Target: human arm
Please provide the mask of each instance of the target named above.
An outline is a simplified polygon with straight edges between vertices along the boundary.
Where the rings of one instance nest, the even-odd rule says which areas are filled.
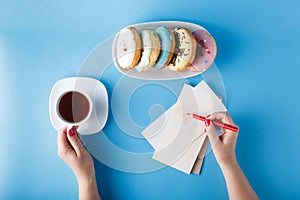
[[[216,120],[228,124],[235,125],[228,113],[222,112],[214,113],[208,117],[205,123],[206,127],[206,132],[210,141],[214,154],[219,165],[223,173],[225,179],[229,197],[232,200],[250,199],[248,200],[257,199],[258,198],[255,192],[252,188],[237,161],[235,152],[236,144],[238,133],[221,128],[221,136],[217,135],[216,129],[212,121]]]
[[[65,127],[58,132],[57,140],[58,146],[58,155],[64,160],[74,173],[77,179],[79,191],[79,200],[96,200],[100,199],[100,198],[97,186],[95,173],[94,166],[92,158],[88,152],[85,148],[81,140],[79,135],[76,130],[76,128],[72,128],[67,134],[67,127]]]

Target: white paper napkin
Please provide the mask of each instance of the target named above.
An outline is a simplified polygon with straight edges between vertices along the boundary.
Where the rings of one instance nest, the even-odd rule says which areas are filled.
[[[145,129],[142,133],[155,150],[153,157],[153,159],[165,164],[173,167],[188,174],[190,174],[196,161],[198,162],[197,171],[200,171],[202,163],[201,158],[203,151],[200,156],[198,156],[202,146],[208,146],[205,142],[206,136],[203,132],[205,127],[203,122],[199,121],[187,116],[186,113],[193,113],[205,116],[214,112],[228,111],[220,99],[218,97],[208,86],[205,81],[201,81],[195,88],[189,85],[185,84],[180,94],[177,102],[168,110]]]

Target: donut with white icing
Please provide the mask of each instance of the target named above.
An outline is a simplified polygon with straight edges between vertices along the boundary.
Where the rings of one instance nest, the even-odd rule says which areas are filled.
[[[161,69],[168,65],[172,58],[175,46],[175,41],[173,33],[171,29],[168,29],[164,27],[160,27],[156,29],[155,32],[158,36],[160,40],[161,46],[161,51],[158,59],[156,63],[153,67],[155,69]]]
[[[141,47],[142,45],[140,36],[138,32],[135,28],[131,27],[127,28],[125,28],[121,30],[117,36],[117,61],[120,67],[124,69],[130,69],[136,66],[140,59],[141,53]]]
[[[139,72],[148,70],[152,68],[152,67],[156,62],[159,56],[160,52],[160,41],[158,36],[154,31],[148,30],[144,30],[140,32],[140,34],[142,42],[142,53],[140,61],[136,67],[134,68]]]
[[[191,66],[190,65],[187,69],[191,71],[203,72],[204,71],[211,66],[215,59],[217,51],[217,48],[216,43],[213,37],[205,30],[197,30],[193,32],[193,34],[197,42],[197,50],[196,57]]]
[[[181,71],[186,69],[194,60],[196,53],[196,41],[190,30],[189,30],[182,28],[176,28],[172,30],[176,41],[174,54],[172,59],[168,66],[170,70],[175,71]]]

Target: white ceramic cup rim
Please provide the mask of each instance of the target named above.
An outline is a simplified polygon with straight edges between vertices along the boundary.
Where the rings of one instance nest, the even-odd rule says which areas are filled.
[[[81,91],[74,90],[70,90],[65,92],[64,92],[61,94],[56,102],[56,113],[59,118],[68,125],[75,126],[85,123],[90,117],[92,112],[93,106],[93,104],[90,97],[85,93]],[[89,104],[89,111],[85,118],[82,120],[78,122],[73,122],[73,123],[66,120],[62,117],[59,111],[59,104],[61,100],[61,98],[66,94],[70,92],[77,92],[83,95],[88,100]]]

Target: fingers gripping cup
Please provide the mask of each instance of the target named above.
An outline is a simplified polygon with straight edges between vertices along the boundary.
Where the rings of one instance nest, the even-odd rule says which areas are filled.
[[[56,110],[58,117],[68,125],[68,127],[75,126],[79,126],[79,125],[84,123],[90,118],[92,111],[92,106],[93,108],[92,102],[89,96],[82,92],[74,91],[68,91],[64,93],[58,98],[58,100],[56,106]]]

